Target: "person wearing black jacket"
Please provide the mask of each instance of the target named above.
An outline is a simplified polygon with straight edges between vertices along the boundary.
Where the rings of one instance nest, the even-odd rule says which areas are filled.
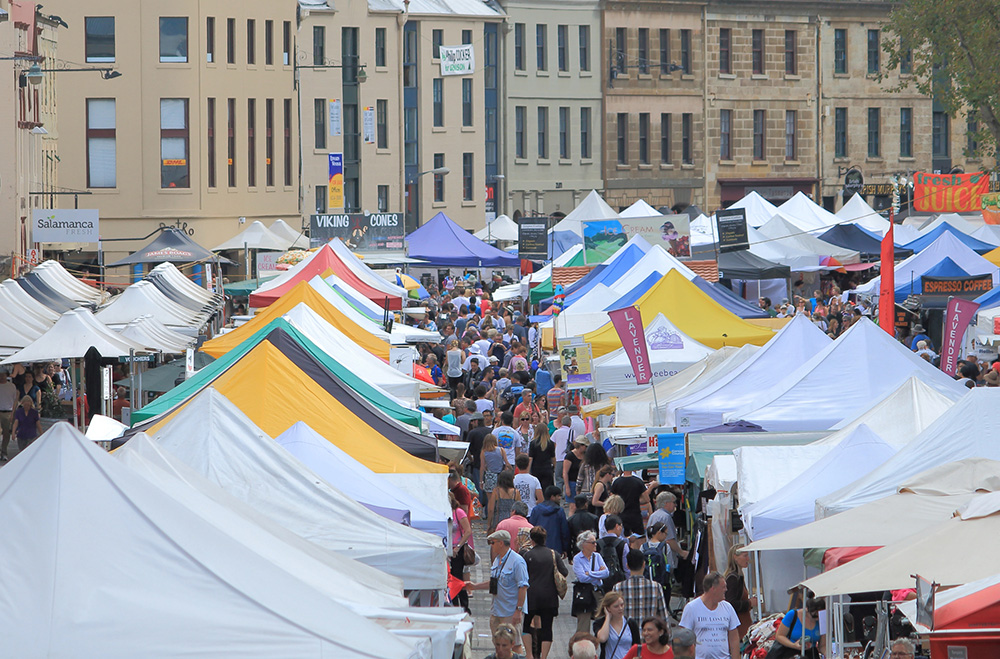
[[[523,640],[525,649],[535,647],[531,640],[533,632],[537,634],[540,642],[540,659],[547,659],[553,638],[553,620],[558,614],[560,599],[555,586],[555,570],[564,576],[568,575],[568,567],[558,553],[545,546],[547,535],[546,530],[540,526],[534,526],[530,531],[530,537],[534,547],[523,554],[528,569],[529,585],[527,596],[527,614],[524,619],[523,628]],[[539,618],[540,626],[536,629],[531,628],[535,617]]]
[[[580,494],[575,497],[576,512],[568,518],[569,538],[578,538],[580,534],[586,531],[590,531],[597,535],[599,517],[588,511],[589,497],[584,494]],[[575,556],[578,550],[576,543],[570,542],[570,554]]]

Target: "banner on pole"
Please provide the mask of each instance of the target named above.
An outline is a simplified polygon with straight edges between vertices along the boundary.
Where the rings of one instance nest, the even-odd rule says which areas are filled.
[[[721,253],[746,250],[750,248],[745,209],[741,208],[721,209],[715,212],[718,238],[718,248]]]
[[[651,428],[646,431],[649,436],[647,441],[651,451],[655,446],[658,462],[658,473],[657,480],[662,484],[685,484],[685,464],[686,460],[685,433],[672,433],[669,428]]]
[[[328,120],[329,126],[329,132],[330,136],[340,136],[342,133],[342,122],[341,101],[338,99],[329,99],[329,116]]]
[[[648,384],[652,377],[651,366],[648,354],[648,349],[640,311],[636,306],[632,306],[608,312],[610,318],[629,358],[637,384],[642,385]]]
[[[980,304],[969,300],[958,298],[952,298],[949,302],[946,310],[940,364],[941,370],[950,376],[955,376],[957,368],[957,363],[961,350],[963,338]]]
[[[880,268],[879,326],[891,336],[895,336],[895,306],[894,302],[895,290],[894,270],[895,264],[895,252],[893,224],[894,218],[891,212],[889,227],[881,241]]]
[[[375,125],[376,121],[375,116],[375,108],[370,106],[363,109],[363,139],[365,144],[374,144],[376,140],[375,132]]]
[[[343,153],[329,153],[329,183],[328,194],[329,200],[328,205],[330,210],[339,209],[344,209],[344,189],[343,166]]]
[[[965,174],[935,174],[918,172],[913,175],[913,208],[920,212],[980,212],[982,208],[981,197],[989,191],[989,175],[985,172],[977,172]]]

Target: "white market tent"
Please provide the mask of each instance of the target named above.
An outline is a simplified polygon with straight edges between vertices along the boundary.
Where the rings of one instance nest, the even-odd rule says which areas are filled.
[[[751,191],[742,199],[736,202],[729,207],[731,209],[744,209],[748,225],[755,228],[760,227],[771,219],[774,215],[778,213],[778,207],[766,200],[755,191]]]
[[[299,421],[274,439],[287,451],[328,483],[336,483],[338,489],[379,515],[450,541],[448,516],[425,505],[394,485],[387,479],[369,469],[313,430],[305,422]]]
[[[51,328],[35,341],[4,360],[0,365],[44,361],[57,361],[64,358],[83,358],[91,347],[95,348],[104,358],[128,356],[132,350],[137,353],[149,352],[144,346],[133,342],[118,334],[95,318],[93,314],[84,308],[78,308],[66,312]]]
[[[259,250],[284,251],[288,249],[289,243],[288,238],[284,236],[278,236],[269,229],[259,220],[255,220],[245,229],[236,235],[213,248],[211,251],[215,252],[227,250]]]
[[[473,234],[478,239],[488,242],[502,241],[511,242],[517,242],[519,238],[518,235],[518,225],[508,215],[502,214],[487,223],[487,226]]]
[[[747,547],[749,551],[785,550],[810,548],[883,546],[913,534],[918,533],[950,518],[957,509],[985,493],[1000,491],[1000,462],[976,458],[947,463],[929,469],[903,481],[893,493],[839,513],[752,543]]]
[[[932,466],[969,458],[986,458],[1000,461],[1000,444],[995,439],[1000,433],[1000,389],[978,388],[968,392],[946,412],[898,452],[893,458],[870,473],[847,486],[817,500],[816,505],[817,518],[829,516],[891,494],[899,482],[917,474]]]
[[[722,374],[715,382],[697,392],[674,400],[667,406],[668,416],[673,415],[678,432],[689,432],[722,424],[724,413],[737,409],[753,400],[760,392],[777,383],[788,374],[792,365],[804,363],[831,343],[831,339],[803,314],[795,316],[750,358],[739,367]]]
[[[663,215],[644,200],[640,199],[635,202],[618,215],[622,218],[645,218],[661,216]]]
[[[814,502],[816,498],[825,495],[866,474],[895,454],[896,450],[880,438],[865,425],[860,425],[815,463],[799,474],[778,491],[750,505],[741,507],[744,524],[749,537],[754,540],[762,539],[792,528],[814,521]]]
[[[1000,246],[1000,225],[985,224],[969,234],[970,236],[984,242],[994,245]]]
[[[79,303],[95,305],[100,304],[106,295],[98,289],[84,283],[70,273],[57,261],[46,260],[31,270],[54,290],[66,297]]]
[[[791,198],[787,200],[778,207],[779,213],[790,220],[792,224],[801,230],[822,232],[839,223],[840,219],[835,215],[817,204],[800,190]]]
[[[645,326],[645,334],[650,371],[654,379],[671,377],[714,352],[714,350],[696,341],[679,330],[661,313]],[[602,395],[622,395],[637,391],[641,386],[636,384],[630,360],[626,351],[623,347],[595,359],[592,367],[597,391]]]
[[[714,217],[709,217],[701,213],[690,221],[691,241],[691,245],[710,245],[716,243],[718,240]]]
[[[966,235],[970,235],[983,226],[983,222],[970,222],[966,217],[956,213],[942,213],[918,228],[921,235],[926,235],[946,223],[956,230]],[[980,214],[978,220],[983,220]]]
[[[111,327],[120,327],[141,316],[151,316],[166,326],[185,333],[197,333],[207,322],[211,315],[210,311],[198,312],[177,303],[170,299],[150,281],[142,280],[129,286],[106,306],[97,312],[96,317],[102,322]]]
[[[152,351],[168,353],[180,353],[184,352],[195,343],[195,338],[173,331],[151,316],[146,315],[136,318],[117,331],[126,338],[147,348]]]
[[[845,419],[855,417],[870,404],[888,394],[910,377],[916,375],[933,388],[943,392],[960,391],[962,385],[914,354],[868,319],[863,318],[832,343],[777,384],[764,391],[743,407],[723,416],[726,421],[743,420],[758,424],[769,431],[828,430]]]
[[[145,657],[206,656],[320,658],[333,656],[358,659],[390,656],[405,659],[426,656],[426,648],[419,650],[343,606],[236,539],[108,455],[67,424],[59,423],[0,471],[0,522],[5,530],[0,579],[5,584],[0,609],[5,620],[4,653],[11,656],[73,657],[85,648],[87,654],[115,659],[135,656],[137,647]]]
[[[174,296],[167,295],[173,299],[191,301],[183,305],[197,310],[210,307],[217,306],[221,303],[221,297],[198,285],[186,276],[170,262],[164,262],[152,269],[145,279],[158,283],[158,287],[174,292]]]
[[[285,249],[308,249],[310,246],[308,237],[303,232],[293,228],[281,219],[277,219],[268,229],[275,235],[285,239]]]
[[[849,223],[882,236],[889,227],[889,222],[869,205],[860,194],[854,194],[835,214],[840,223]]]
[[[213,388],[208,388],[193,398],[154,435],[157,444],[227,491],[286,528],[328,550],[340,553],[402,579],[405,590],[442,589],[446,584],[444,546],[439,538],[390,521],[372,512],[324,481],[292,456],[252,423],[239,409]]]
[[[4,314],[0,315],[0,356],[8,356],[25,347],[39,338],[45,330],[39,330],[22,323],[18,317],[7,314],[4,308]]]
[[[583,235],[582,221],[616,219],[620,217],[595,190],[591,190],[581,203],[550,230],[550,234],[555,232],[570,231],[582,239]]]
[[[316,275],[309,281],[309,285],[317,292],[332,306],[336,308],[349,319],[365,331],[384,341],[390,341],[391,335],[380,326],[360,312],[331,288],[320,276]]]
[[[772,239],[764,234],[757,228],[748,225],[747,230],[751,253],[764,259],[787,266],[794,272],[806,272],[825,271],[830,269],[820,264],[819,255],[808,248],[788,240]]]
[[[26,291],[13,279],[6,279],[0,285],[0,301],[4,310],[13,313],[17,313],[28,322],[37,323],[44,329],[50,328],[60,317],[59,313],[50,309],[33,297]]]
[[[776,244],[778,248],[785,246],[815,255],[816,264],[820,265],[820,257],[826,256],[833,257],[842,264],[852,264],[861,262],[859,253],[827,242],[809,233],[804,233],[805,229],[796,225],[790,217],[780,211],[772,219],[758,229],[763,236]]]
[[[408,293],[406,289],[391,282],[375,272],[361,259],[350,250],[339,238],[335,238],[327,244],[340,259],[361,281],[391,298],[401,298],[405,302],[408,298]]]

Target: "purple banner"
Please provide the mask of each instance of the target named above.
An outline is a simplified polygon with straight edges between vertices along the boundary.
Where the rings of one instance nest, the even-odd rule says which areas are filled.
[[[957,362],[961,352],[961,344],[966,331],[974,315],[979,307],[978,303],[956,297],[950,300],[946,309],[940,366],[941,370],[952,377],[956,374]]]
[[[610,318],[622,342],[624,348],[629,358],[637,384],[644,385],[650,382],[652,375],[646,340],[640,312],[637,307],[633,306],[608,312]]]

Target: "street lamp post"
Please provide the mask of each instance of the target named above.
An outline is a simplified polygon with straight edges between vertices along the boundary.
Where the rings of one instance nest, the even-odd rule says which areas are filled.
[[[414,194],[415,198],[419,196],[416,192],[419,188],[418,179],[427,174],[431,174],[443,176],[450,173],[449,167],[438,167],[432,169],[419,172],[409,177],[407,183],[415,187]],[[410,209],[415,204],[419,203],[419,199],[410,198],[408,200],[405,217],[406,232],[407,234],[418,228],[419,216],[419,211],[414,219],[414,214]],[[415,218],[418,222],[413,222]]]

